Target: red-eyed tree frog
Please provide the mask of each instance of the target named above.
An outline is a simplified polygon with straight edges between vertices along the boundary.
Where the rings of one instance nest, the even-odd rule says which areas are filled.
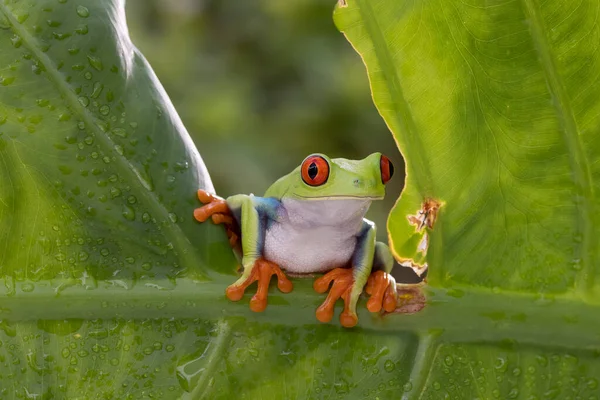
[[[213,222],[226,224],[232,245],[237,241],[241,226],[242,276],[225,291],[231,301],[239,301],[249,285],[258,280],[258,290],[249,303],[252,311],[263,311],[267,305],[268,286],[272,275],[277,275],[279,289],[286,293],[292,291],[292,284],[281,269],[294,274],[326,273],[314,281],[314,289],[321,294],[331,288],[326,299],[316,312],[317,320],[328,323],[333,317],[335,302],[341,297],[345,304],[339,320],[344,327],[352,327],[358,323],[356,304],[364,288],[371,295],[366,307],[372,312],[379,312],[382,308],[388,312],[395,310],[397,301],[396,283],[390,272],[394,264],[393,257],[387,245],[377,241],[375,224],[364,217],[372,201],[383,199],[385,192],[385,185],[392,177],[394,169],[389,159],[380,153],[375,153],[362,160],[332,159],[323,154],[313,154],[304,159],[301,165],[274,183],[261,198],[253,195],[234,195],[224,200],[200,189],[197,196],[206,205],[193,211],[195,217],[200,223],[212,216]]]

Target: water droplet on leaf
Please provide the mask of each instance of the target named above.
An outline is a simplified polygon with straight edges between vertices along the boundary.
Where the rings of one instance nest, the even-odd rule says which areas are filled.
[[[77,13],[79,17],[85,18],[89,17],[90,13],[89,14],[89,10],[87,7],[80,5],[79,5],[76,10]]]

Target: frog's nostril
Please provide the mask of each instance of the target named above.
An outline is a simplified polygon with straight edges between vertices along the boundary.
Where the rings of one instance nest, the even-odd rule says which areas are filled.
[[[360,187],[361,185],[361,181],[359,179],[355,179],[353,182],[354,186],[356,187]]]

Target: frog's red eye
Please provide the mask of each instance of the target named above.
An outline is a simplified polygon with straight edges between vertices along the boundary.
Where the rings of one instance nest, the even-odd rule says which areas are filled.
[[[394,168],[392,163],[391,162],[385,155],[381,155],[380,162],[381,175],[382,183],[385,184],[392,178],[394,172]]]
[[[301,173],[303,181],[307,184],[311,186],[319,186],[325,183],[329,176],[329,165],[327,161],[321,156],[317,155],[311,155],[304,160],[301,167]]]

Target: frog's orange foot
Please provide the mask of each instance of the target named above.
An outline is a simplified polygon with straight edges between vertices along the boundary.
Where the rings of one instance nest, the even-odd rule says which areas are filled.
[[[323,276],[315,280],[312,288],[319,293],[325,293],[333,281],[333,284],[326,299],[316,311],[316,316],[319,321],[325,323],[330,321],[333,317],[335,304],[338,299],[342,298],[345,304],[343,312],[340,315],[340,322],[343,327],[352,327],[356,325],[358,321],[356,313],[350,311],[350,296],[354,282],[353,275],[353,270],[350,268],[336,268]]]
[[[256,293],[250,301],[250,309],[255,312],[261,312],[266,308],[269,285],[272,275],[277,275],[278,282],[277,285],[280,291],[284,293],[288,293],[292,291],[293,287],[292,283],[281,270],[278,265],[264,259],[258,259],[255,263],[248,278],[240,283],[237,282],[229,286],[226,290],[226,296],[232,301],[238,301],[242,298],[247,287],[258,280],[258,288]]]
[[[225,224],[226,229],[230,244],[233,248],[235,246],[239,238],[237,225],[225,200],[217,196],[200,189],[197,194],[199,199],[204,205],[201,207],[194,210],[194,218],[200,222],[204,222],[210,217],[215,224]]]
[[[197,193],[199,199],[204,205],[201,207],[194,210],[194,218],[200,222],[204,222],[210,217],[216,214],[222,214],[226,216],[232,215],[225,200],[217,196],[211,194],[201,189]],[[218,223],[213,219],[214,222]],[[219,220],[219,217],[216,218]]]
[[[387,312],[392,312],[396,309],[398,298],[395,279],[392,275],[380,270],[371,274],[367,282],[365,292],[371,296],[367,303],[367,309],[372,312],[379,312],[382,308]]]

